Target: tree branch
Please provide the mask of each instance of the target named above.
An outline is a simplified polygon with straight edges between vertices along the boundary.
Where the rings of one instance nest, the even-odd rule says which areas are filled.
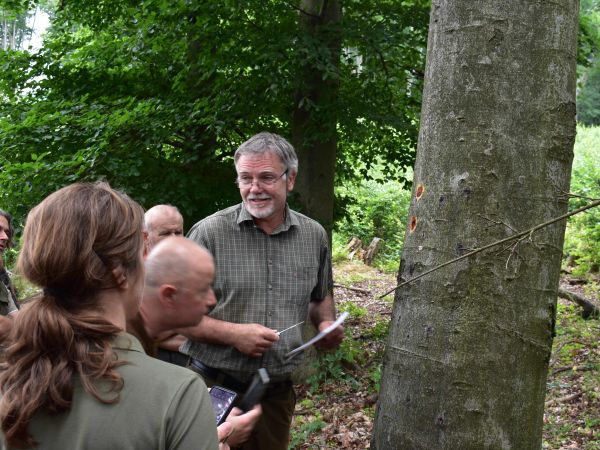
[[[584,297],[561,287],[558,287],[558,293],[559,297],[569,300],[576,303],[584,309],[581,313],[582,318],[586,319],[590,317],[600,317],[600,308],[590,301]]]
[[[307,16],[308,16],[319,19],[321,17],[318,15],[312,14],[308,12],[296,5],[291,2],[287,1],[283,2],[285,3],[293,9],[294,9]]]
[[[341,284],[334,283],[334,287],[340,288],[356,292],[366,294],[370,294],[370,291],[366,289],[358,288],[350,286],[341,285]]]
[[[564,403],[572,401],[577,399],[582,396],[582,395],[581,391],[577,393],[571,394],[563,397],[551,399],[545,402],[545,406],[547,407],[552,405],[556,403]]]
[[[453,259],[434,267],[411,279],[399,284],[379,297],[382,298],[398,289],[419,279],[431,273],[449,265],[472,256],[483,251],[501,244],[530,235],[530,236],[536,231],[547,226],[597,206],[600,205],[600,200],[597,200],[589,204],[564,215],[557,217],[519,233],[476,249],[457,258]]]

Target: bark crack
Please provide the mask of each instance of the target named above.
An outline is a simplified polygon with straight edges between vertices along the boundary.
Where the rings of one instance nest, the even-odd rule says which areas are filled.
[[[443,365],[448,365],[446,362],[417,353],[404,348],[399,347],[391,345],[390,348],[391,348],[397,351],[397,352],[409,355],[425,360],[436,362]]]
[[[508,334],[515,336],[521,341],[546,352],[549,352],[551,348],[549,345],[537,342],[536,340],[528,337],[514,330],[507,328],[501,326],[495,323],[495,327],[503,331]]]

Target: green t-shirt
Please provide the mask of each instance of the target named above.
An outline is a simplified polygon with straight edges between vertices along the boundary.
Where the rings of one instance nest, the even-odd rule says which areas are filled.
[[[192,371],[147,356],[136,338],[128,334],[122,334],[116,338],[113,346],[120,359],[129,362],[117,369],[124,379],[124,385],[117,404],[103,404],[87,393],[80,384],[76,382],[71,411],[54,416],[39,411],[33,418],[28,430],[39,444],[37,449],[50,450],[194,450],[217,450],[218,445],[214,415],[210,398],[205,383]]]

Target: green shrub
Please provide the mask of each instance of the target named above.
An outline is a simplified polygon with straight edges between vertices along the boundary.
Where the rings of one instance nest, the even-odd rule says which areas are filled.
[[[336,188],[336,197],[353,198],[353,202],[345,206],[346,216],[336,222],[333,238],[334,250],[333,249],[334,259],[344,257],[343,248],[352,237],[358,237],[366,247],[376,236],[383,240],[382,246],[374,261],[374,265],[384,269],[397,270],[400,258],[406,225],[411,192],[403,187],[401,183],[393,181],[384,182],[371,180],[355,184],[347,184]]]
[[[315,433],[320,432],[326,425],[321,416],[318,413],[313,419],[305,422],[302,422],[297,430],[292,430],[290,442],[287,450],[292,450],[298,448],[307,441],[308,436]]]
[[[365,308],[357,305],[351,301],[346,301],[338,304],[338,312],[348,312],[351,317],[356,319],[360,319],[364,317],[369,311]]]
[[[573,164],[571,186],[571,192],[587,198],[574,198],[570,200],[569,209],[574,210],[588,203],[590,198],[600,199],[600,127],[591,127],[579,126],[575,146],[575,154]],[[574,275],[580,275],[590,272],[598,272],[600,260],[600,208],[596,207],[583,213],[573,216],[568,220],[565,238],[564,252],[566,259],[574,265],[573,270]]]
[[[379,365],[378,363],[370,373],[371,375],[371,379],[373,383],[373,388],[374,392],[379,393],[381,388],[382,368],[382,364],[380,363]]]
[[[354,340],[347,333],[346,337],[335,351],[324,352],[320,353],[314,363],[315,369],[314,374],[307,379],[307,383],[309,387],[309,391],[313,393],[318,391],[321,384],[329,382],[359,384],[351,373],[357,364],[363,363],[364,351],[359,341]]]
[[[588,125],[596,126],[600,125],[600,60],[597,60],[586,72],[583,78],[584,82],[580,89],[577,98],[577,118],[578,122]]]
[[[348,253],[345,248],[347,243],[348,243],[346,237],[338,232],[334,232],[332,235],[332,260],[334,264],[339,263],[348,259]]]

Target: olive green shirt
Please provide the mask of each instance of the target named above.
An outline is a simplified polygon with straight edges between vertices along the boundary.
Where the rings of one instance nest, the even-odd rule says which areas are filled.
[[[192,371],[151,358],[145,354],[138,340],[132,336],[124,333],[116,338],[113,346],[120,359],[129,362],[116,370],[123,376],[124,386],[120,393],[120,400],[115,404],[103,404],[84,391],[80,383],[76,383],[70,411],[54,416],[38,411],[28,429],[39,445],[36,449],[59,450],[217,450],[218,446],[215,421],[212,405],[205,383]]]
[[[285,221],[273,233],[267,234],[255,225],[252,217],[242,203],[217,212],[194,225],[187,236],[207,248],[214,257],[216,272],[213,286],[218,303],[209,315],[216,319],[236,323],[257,323],[275,330],[282,330],[308,318],[309,302],[321,300],[332,293],[333,285],[331,261],[327,234],[322,226],[315,221],[286,207]],[[209,366],[220,369],[244,382],[261,367],[265,367],[273,378],[287,378],[301,362],[301,355],[287,360],[284,355],[302,343],[302,327],[296,327],[281,335],[280,340],[259,358],[252,358],[231,347],[188,341],[181,348],[182,352],[199,359]]]

